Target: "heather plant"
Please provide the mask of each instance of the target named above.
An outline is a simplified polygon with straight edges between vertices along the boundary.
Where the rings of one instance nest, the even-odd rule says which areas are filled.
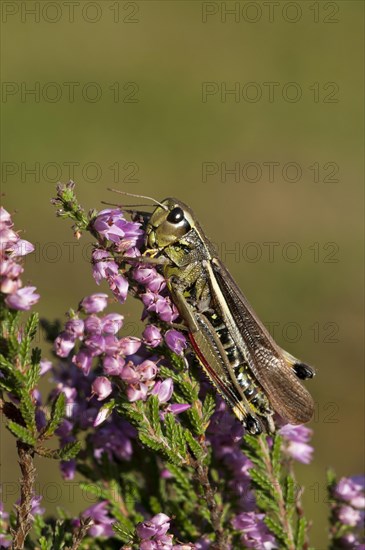
[[[104,281],[111,292],[97,292],[70,306],[67,319],[57,325],[46,320],[41,322],[53,349],[53,359],[43,357],[33,342],[40,320],[33,310],[39,298],[34,287],[21,285],[22,258],[34,248],[15,232],[10,214],[2,208],[0,220],[1,254],[1,345],[0,366],[1,406],[7,427],[15,439],[21,473],[19,499],[9,511],[2,510],[0,544],[3,548],[72,549],[206,549],[219,550],[240,548],[310,550],[310,522],[306,519],[301,501],[302,489],[295,480],[295,461],[307,464],[312,460],[311,430],[304,426],[280,425],[275,436],[254,436],[247,434],[202,374],[199,364],[188,344],[177,309],[170,299],[164,278],[158,268],[138,262],[144,251],[143,220],[136,216],[129,221],[121,209],[116,207],[86,213],[76,200],[74,183],[58,186],[55,200],[59,217],[72,220],[75,237],[89,231],[94,239],[91,266],[96,285]],[[363,477],[337,479],[332,471],[328,472],[329,513],[329,548],[365,548],[361,539],[365,504]],[[72,517],[64,509],[54,518],[41,506],[41,499],[35,492],[36,469],[34,459],[37,454],[43,460],[59,460],[62,479],[73,480],[77,471],[82,477],[81,488],[94,496],[96,503]],[[142,319],[145,325],[140,337],[120,335],[128,305],[129,296],[136,298],[143,306]],[[49,395],[41,395],[38,384],[42,378],[50,379]]]

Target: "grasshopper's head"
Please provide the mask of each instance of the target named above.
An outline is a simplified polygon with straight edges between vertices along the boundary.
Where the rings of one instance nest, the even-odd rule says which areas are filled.
[[[192,229],[195,225],[193,213],[185,204],[178,200],[173,198],[168,198],[162,201],[161,205],[156,208],[149,219],[146,230],[146,246],[149,248],[163,248],[178,241]]]

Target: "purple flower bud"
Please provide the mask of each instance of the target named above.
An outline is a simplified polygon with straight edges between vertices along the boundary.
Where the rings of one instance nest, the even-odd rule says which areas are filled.
[[[356,508],[360,508],[361,509],[365,507],[365,499],[363,485],[360,478],[358,481],[356,477],[350,478],[343,477],[339,481],[334,489],[333,494],[335,498],[341,500],[345,501],[349,503]]]
[[[154,379],[157,373],[157,365],[153,362],[150,360],[146,360],[136,367],[136,370],[140,377],[141,381],[145,382]]]
[[[70,420],[64,419],[61,423],[59,427],[57,428],[56,433],[60,438],[65,439],[71,435],[72,434],[73,424]]]
[[[361,519],[361,515],[360,511],[355,509],[350,506],[345,505],[340,508],[338,512],[338,518],[341,522],[342,523],[346,525],[355,526],[359,523]]]
[[[254,512],[243,512],[237,516],[231,521],[235,529],[243,531],[241,539],[242,542],[245,547],[269,550],[277,548],[277,545],[274,537],[272,536],[263,520],[266,515]]]
[[[57,337],[54,342],[54,350],[57,356],[64,358],[68,356],[70,352],[75,346],[75,339],[72,334],[65,332],[61,332]]]
[[[312,459],[312,455],[314,450],[313,447],[307,444],[312,434],[312,430],[302,425],[294,425],[288,424],[279,429],[279,434],[286,440],[285,449],[287,454],[296,460],[304,464],[309,464]]]
[[[107,355],[103,359],[103,367],[104,373],[108,375],[121,376],[123,368],[125,364],[124,358],[120,357],[116,357]]]
[[[33,496],[31,500],[31,513],[34,515],[43,515],[45,511],[45,509],[39,506],[42,499],[42,496]]]
[[[109,379],[103,376],[101,376],[96,378],[92,384],[91,388],[92,390],[92,394],[97,396],[97,400],[101,401],[102,400],[103,400],[111,394],[112,390],[112,385]]]
[[[122,315],[115,313],[110,313],[102,318],[101,320],[102,328],[103,333],[108,334],[117,334],[118,332],[121,328],[123,324],[124,317]]]
[[[96,293],[86,297],[81,301],[80,305],[87,314],[96,313],[102,311],[107,307],[108,301],[108,295],[103,293]]]
[[[103,423],[112,413],[112,408],[105,406],[103,406],[99,411],[93,423],[93,426],[96,427]]]
[[[77,354],[73,356],[72,361],[78,368],[82,370],[83,373],[86,377],[89,373],[91,368],[93,355],[89,351],[85,349],[80,349]]]
[[[65,327],[65,331],[71,334],[75,339],[77,338],[81,338],[83,337],[84,329],[84,321],[81,319],[75,318],[73,318],[66,322]]]
[[[160,381],[156,382],[156,383],[152,391],[152,394],[157,396],[160,403],[164,403],[168,401],[171,397],[173,392],[173,382],[171,378],[167,378],[162,382]]]
[[[162,341],[162,336],[160,331],[155,325],[149,324],[151,325],[147,325],[143,332],[143,337],[145,344],[153,348],[157,347]]]
[[[119,349],[121,354],[125,356],[133,355],[137,352],[141,345],[141,341],[138,338],[134,337],[124,337],[126,338],[121,338],[119,342]]]
[[[168,347],[175,353],[179,355],[183,355],[183,351],[187,346],[187,342],[185,336],[180,332],[173,329],[169,329],[165,334],[165,341]]]
[[[68,461],[61,461],[60,466],[62,476],[64,480],[69,481],[73,480],[76,472],[76,460],[72,459]]]
[[[102,330],[102,323],[100,318],[96,315],[93,314],[85,318],[84,322],[84,326],[85,332],[92,334],[101,334]]]
[[[36,287],[24,287],[19,289],[13,294],[7,296],[5,300],[5,304],[12,309],[25,311],[30,309],[34,304],[38,302],[40,295],[35,293]]]
[[[92,254],[93,268],[93,276],[96,283],[99,284],[102,280],[107,278],[118,273],[118,266],[107,251],[99,249],[95,249]]]

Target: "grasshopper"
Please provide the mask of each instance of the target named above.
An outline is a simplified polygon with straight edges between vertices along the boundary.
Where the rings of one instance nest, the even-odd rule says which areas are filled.
[[[186,204],[174,198],[167,198],[158,204],[152,214],[137,211],[137,215],[145,222],[146,262],[151,261],[160,264],[171,296],[187,329],[191,345],[204,371],[217,390],[250,434],[275,431],[273,416],[276,412],[286,423],[297,424],[308,422],[313,415],[314,405],[312,397],[299,380],[311,379],[315,374],[314,369],[298,360],[280,347],[273,339],[250,305],[225,266],[220,260],[212,244],[206,236],[192,211]]]

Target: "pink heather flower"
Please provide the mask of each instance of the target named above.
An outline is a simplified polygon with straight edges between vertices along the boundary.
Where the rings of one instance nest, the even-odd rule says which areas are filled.
[[[342,500],[351,504],[354,508],[365,509],[364,480],[360,478],[363,476],[355,477],[355,476],[351,478],[342,477],[339,481],[333,491],[333,494],[336,499]]]
[[[85,318],[84,322],[84,326],[85,332],[86,332],[90,334],[101,334],[102,330],[102,324],[101,320],[97,315],[93,314]]]
[[[99,411],[93,423],[93,426],[96,427],[103,423],[112,413],[112,409],[109,407],[102,407]]]
[[[24,256],[28,254],[33,252],[35,248],[34,248],[33,244],[26,240],[20,239],[16,242],[9,248],[10,256]]]
[[[6,210],[3,206],[0,206],[0,224],[8,225],[11,226],[12,224],[11,216]]]
[[[156,382],[156,383],[152,391],[152,394],[157,396],[160,403],[166,403],[171,398],[173,391],[173,382],[171,378],[167,378],[162,382],[160,381]]]
[[[135,337],[124,337],[126,338],[121,338],[119,342],[119,350],[122,355],[127,356],[135,354],[139,349],[141,345],[141,340]]]
[[[89,350],[84,349],[80,349],[77,354],[73,356],[72,361],[83,373],[86,377],[89,373],[91,368],[93,356],[92,355]]]
[[[139,400],[145,400],[147,396],[148,388],[145,384],[141,383],[137,383],[139,384],[131,385],[129,386],[126,391],[127,396],[129,401],[132,402]]]
[[[103,293],[96,293],[86,297],[81,301],[80,305],[87,314],[96,313],[102,311],[107,307],[108,301],[108,295]]]
[[[362,544],[356,537],[353,533],[348,533],[341,537],[340,540],[341,548],[352,550],[365,550],[365,544]]]
[[[170,412],[174,414],[179,414],[187,410],[192,407],[191,406],[190,404],[180,403],[177,403],[173,404],[169,404],[165,410],[165,412]]]
[[[42,376],[52,368],[52,362],[48,360],[42,359],[40,362],[40,375]]]
[[[92,254],[93,272],[92,272],[95,282],[99,285],[102,280],[114,275],[117,275],[118,271],[118,266],[107,251],[100,249],[95,249]]]
[[[103,376],[101,376],[96,378],[92,384],[91,388],[92,390],[92,395],[96,395],[99,401],[103,400],[111,394],[112,390],[112,385],[109,379]]]
[[[120,275],[113,275],[108,278],[109,286],[114,295],[120,303],[124,303],[126,299],[128,292],[128,281],[123,275],[119,274]]]
[[[75,339],[73,335],[67,332],[61,332],[57,337],[54,342],[54,350],[57,356],[65,358],[69,355],[70,351],[74,348],[75,344]]]
[[[134,384],[138,382],[139,382],[140,378],[139,374],[137,373],[133,364],[133,363],[129,362],[124,366],[120,375],[121,379],[128,384]]]
[[[14,294],[11,294],[6,297],[5,302],[10,309],[21,310],[23,311],[31,309],[32,306],[38,302],[40,295],[35,293],[36,287],[29,286],[31,287],[24,287],[16,290]]]
[[[11,252],[12,250],[12,245],[18,241],[19,237],[16,232],[9,228],[10,227],[5,226],[0,228],[0,252],[2,253],[7,252]]]
[[[90,517],[93,519],[94,523],[88,531],[88,535],[94,537],[114,537],[114,532],[112,528],[112,524],[116,521],[112,517],[108,516],[108,503],[106,500],[98,503],[88,508],[81,514],[85,517]],[[78,520],[76,520],[75,524],[79,524]]]
[[[155,326],[151,324],[147,325],[142,334],[144,342],[147,346],[154,348],[160,345],[163,339],[160,330]]]
[[[279,434],[285,439],[284,447],[287,454],[296,460],[304,464],[308,464],[311,462],[314,449],[307,442],[309,441],[312,434],[312,430],[302,425],[296,425],[286,424],[279,430]]]
[[[123,358],[121,357],[115,357],[111,355],[106,355],[103,359],[103,370],[105,374],[110,375],[117,376],[121,376],[125,362]]]
[[[104,334],[117,334],[118,332],[121,328],[123,324],[124,317],[122,315],[115,313],[111,313],[106,315],[101,319],[102,330]]]
[[[130,222],[125,219],[122,212],[116,209],[105,209],[99,213],[93,224],[95,230],[106,239],[118,244],[119,251],[123,249],[123,244],[125,249],[135,246],[139,236],[143,233],[140,228],[140,224],[135,222]]]
[[[68,481],[72,481],[74,478],[76,471],[76,461],[73,459],[66,461],[61,461],[60,467],[62,476],[64,480]]]
[[[149,290],[154,293],[159,293],[166,286],[166,282],[163,276],[157,272],[155,268],[147,266],[143,266],[133,269],[133,277],[136,281],[144,286]]]
[[[338,518],[343,524],[351,526],[355,526],[359,523],[361,519],[361,515],[360,511],[355,509],[350,506],[344,505],[346,506],[341,506],[341,507],[338,512]]]
[[[105,339],[102,335],[98,334],[93,334],[89,336],[84,340],[84,342],[85,348],[94,356],[101,355],[105,350]]]
[[[247,548],[254,548],[260,550],[271,550],[278,547],[274,538],[269,531],[264,521],[265,514],[250,512],[244,512],[233,518],[232,523],[234,528],[243,532],[241,539],[243,545]]]
[[[136,367],[136,371],[140,377],[141,381],[145,382],[154,379],[157,373],[157,366],[153,361],[149,360],[145,360],[140,364]]]
[[[120,354],[120,341],[117,337],[112,334],[111,334],[104,336],[105,348],[105,353],[108,355],[115,355]]]
[[[177,310],[175,306],[171,302],[170,297],[164,297],[160,295],[147,290],[148,291],[140,296],[148,312],[157,313],[160,319],[169,323],[175,320],[179,315]]]
[[[153,517],[149,520],[144,522],[137,525],[136,530],[138,536],[142,539],[147,539],[153,537],[161,537],[166,534],[170,527],[170,518],[166,514],[160,513]]]
[[[175,353],[179,355],[183,355],[183,351],[187,346],[187,342],[185,336],[180,332],[173,329],[169,329],[165,334],[165,341],[168,347]]]
[[[138,266],[132,270],[132,274],[134,279],[139,283],[142,285],[146,286],[147,284],[153,280],[153,278],[157,276],[157,272],[155,268],[154,267],[146,266]]]
[[[75,339],[78,338],[82,339],[84,332],[84,321],[81,319],[75,318],[73,318],[66,322],[65,327],[65,331],[71,334]]]

